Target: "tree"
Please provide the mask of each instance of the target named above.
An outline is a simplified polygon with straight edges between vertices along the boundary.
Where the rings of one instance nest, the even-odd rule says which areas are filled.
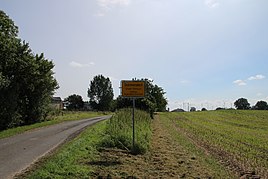
[[[250,109],[250,104],[249,104],[247,99],[243,98],[240,98],[234,102],[235,107],[240,110],[246,110]]]
[[[88,96],[90,99],[90,104],[94,110],[105,111],[110,110],[111,104],[114,96],[111,82],[109,78],[105,78],[103,75],[96,75],[90,83],[90,87],[88,90]]]
[[[50,98],[54,91],[59,86],[53,76],[53,70],[54,64],[50,61],[44,58],[44,54],[38,55],[34,55],[31,50],[28,43],[22,42],[18,37],[18,28],[10,18],[2,11],[0,11],[0,102],[0,130],[15,126],[29,124],[42,120],[47,113],[48,107],[48,103],[50,102]]]
[[[151,80],[146,79],[142,79],[138,81],[145,81],[145,88],[146,93],[145,98],[142,98],[136,99],[135,104],[135,106],[139,109],[147,111],[151,114],[151,117],[153,117],[153,113],[157,111],[160,112],[166,111],[167,100],[166,99],[164,96],[165,93],[163,89],[157,85],[153,84],[153,81]],[[117,100],[116,98],[116,103],[117,109],[129,107],[132,107],[132,100],[128,98],[123,98],[122,96],[118,96]]]
[[[48,108],[48,104],[50,103],[54,90],[58,88],[57,83],[53,76],[53,70],[54,65],[51,60],[46,59],[43,54],[34,56],[29,54],[27,62],[26,69],[21,71],[21,75],[25,78],[20,79],[21,83],[20,96],[21,102],[20,100],[19,105],[23,108],[21,112],[25,124],[30,124],[41,121],[47,112]]]
[[[19,39],[17,39],[18,27],[14,23],[4,12],[0,10],[0,102],[0,130],[8,127],[12,125],[15,121],[19,122],[19,118],[20,116],[17,111],[18,105],[15,101],[17,101],[18,97],[17,90],[15,86],[11,87],[12,79],[10,79],[14,70],[15,69],[10,68],[11,64],[16,63],[14,58],[16,55],[17,49],[19,45]]]
[[[202,108],[201,111],[207,111],[207,109],[206,108]]]
[[[165,92],[164,92],[163,88],[162,88],[157,85],[152,85],[150,90],[149,88],[149,92],[154,99],[156,104],[156,108],[155,111],[162,112],[166,111],[167,100],[166,99],[164,96]]]
[[[191,107],[190,110],[190,112],[195,112],[196,110],[196,108],[195,107]]]
[[[254,107],[254,109],[259,110],[268,110],[268,106],[267,102],[263,101],[258,101]]]
[[[67,109],[70,110],[79,110],[83,109],[84,105],[84,103],[82,97],[79,95],[74,94],[69,96],[63,101],[68,102],[68,104]]]

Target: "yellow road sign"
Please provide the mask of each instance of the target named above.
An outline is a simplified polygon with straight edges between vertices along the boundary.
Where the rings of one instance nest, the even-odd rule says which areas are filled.
[[[122,96],[125,97],[145,97],[145,82],[143,81],[122,81]]]

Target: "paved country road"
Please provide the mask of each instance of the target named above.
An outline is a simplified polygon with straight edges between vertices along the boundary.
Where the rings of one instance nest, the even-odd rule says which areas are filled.
[[[88,126],[100,121],[110,118],[112,116],[104,116],[102,117],[98,117],[87,119],[66,122],[51,126],[37,129],[30,131],[14,136],[8,138],[0,139],[0,179],[13,178],[15,174],[20,172],[25,169],[52,150],[65,141],[69,138],[76,135]]]

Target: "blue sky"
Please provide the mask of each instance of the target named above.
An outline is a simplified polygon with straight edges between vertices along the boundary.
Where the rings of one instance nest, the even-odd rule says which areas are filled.
[[[19,29],[20,38],[30,43],[30,47],[36,53],[44,52],[46,58],[53,60],[55,64],[55,76],[60,86],[55,95],[64,98],[72,94],[80,94],[84,100],[88,100],[87,93],[89,82],[95,75],[102,74],[112,80],[115,96],[119,94],[120,80],[126,80],[134,78],[149,78],[164,89],[171,109],[185,107],[187,103],[198,108],[205,107],[210,109],[218,107],[231,107],[231,103],[241,97],[247,98],[252,106],[259,100],[268,100],[268,0],[262,0],[75,0],[48,0],[44,1],[38,0],[0,0],[0,9],[6,12],[15,22]]]

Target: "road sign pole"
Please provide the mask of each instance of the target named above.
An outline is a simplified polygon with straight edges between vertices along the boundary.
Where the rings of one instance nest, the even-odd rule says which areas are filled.
[[[133,135],[133,139],[132,143],[133,149],[134,151],[135,145],[135,121],[134,117],[136,116],[134,116],[135,110],[135,98],[133,98],[133,103],[132,118],[132,123]]]
[[[133,103],[132,118],[132,130],[133,134],[132,145],[134,151],[135,145],[135,115],[134,117],[135,109],[135,99],[138,98],[144,98],[145,96],[145,81],[127,80],[122,80],[121,83],[121,93],[122,97],[128,98],[132,99]]]

